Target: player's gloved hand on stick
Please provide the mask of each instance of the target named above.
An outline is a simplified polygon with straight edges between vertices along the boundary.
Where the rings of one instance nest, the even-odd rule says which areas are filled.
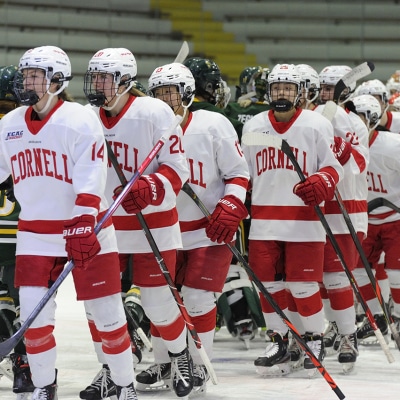
[[[342,165],[346,164],[349,159],[351,155],[352,148],[350,142],[346,142],[343,138],[335,136],[334,138],[334,142],[333,151],[337,160],[338,160],[341,165]]]
[[[95,221],[95,217],[91,215],[82,215],[65,222],[64,227],[63,236],[66,240],[66,244],[65,248],[68,255],[68,259],[73,260],[76,267],[85,269],[91,260],[100,252],[101,248],[100,244],[94,231]]]
[[[206,229],[206,236],[212,241],[219,243],[225,242],[226,243],[230,243],[233,239],[234,235],[238,228],[240,221],[246,217],[248,213],[246,208],[242,202],[236,197],[232,195],[227,195],[219,200],[215,209],[211,215],[211,219]]]
[[[153,205],[157,206],[161,204],[165,195],[165,190],[162,182],[156,174],[142,175],[133,185],[131,189],[124,198],[121,204],[125,211],[129,214],[136,214],[149,205]],[[113,199],[116,199],[123,189],[123,186],[119,186],[114,189],[114,194]]]
[[[335,186],[335,182],[331,175],[325,172],[319,172],[309,176],[306,180],[295,185],[293,189],[293,192],[302,199],[305,204],[311,206],[315,206],[319,204],[324,201],[331,200],[334,195]]]

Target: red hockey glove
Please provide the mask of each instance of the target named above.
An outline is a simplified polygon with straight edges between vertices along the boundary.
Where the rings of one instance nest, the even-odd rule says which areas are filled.
[[[211,220],[206,228],[206,234],[209,239],[214,242],[220,243],[224,242],[229,244],[232,240],[238,228],[240,221],[246,217],[248,213],[247,209],[239,199],[232,195],[227,195],[218,201],[217,205],[211,216]]]
[[[64,227],[63,236],[66,240],[66,244],[65,248],[67,252],[69,260],[73,260],[76,267],[85,269],[91,260],[93,258],[98,254],[101,248],[96,235],[94,232],[95,217],[91,215],[82,215],[65,222]]]
[[[293,191],[296,195],[300,197],[306,205],[315,206],[319,204],[323,201],[331,200],[334,195],[335,185],[334,180],[331,175],[325,172],[319,172],[310,176],[303,182],[299,183],[294,186]]]
[[[351,155],[352,147],[351,149],[351,144],[350,142],[346,142],[343,138],[335,136],[334,138],[334,142],[333,151],[337,160],[338,160],[341,165],[342,165],[346,164],[349,159]]]
[[[122,206],[128,214],[136,214],[149,205],[153,205],[157,206],[161,204],[165,195],[165,190],[162,182],[155,173],[149,175],[145,175],[139,178],[133,185],[130,191],[126,195],[122,202]],[[114,192],[113,200],[115,200],[124,187],[120,186],[113,190]]]

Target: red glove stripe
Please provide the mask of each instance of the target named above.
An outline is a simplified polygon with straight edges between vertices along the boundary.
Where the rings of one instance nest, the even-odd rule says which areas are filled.
[[[335,168],[329,166],[321,168],[319,171],[315,172],[317,173],[320,172],[324,172],[330,175],[333,179],[335,183],[335,186],[339,181],[339,175]]]

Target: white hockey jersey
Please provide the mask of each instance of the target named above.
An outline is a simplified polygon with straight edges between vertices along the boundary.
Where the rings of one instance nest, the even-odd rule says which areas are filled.
[[[12,172],[14,183],[14,193],[21,207],[18,226],[17,241],[17,255],[67,256],[65,249],[65,241],[62,236],[64,221],[83,214],[90,214],[96,216],[98,222],[107,209],[108,204],[104,194],[107,172],[107,159],[104,139],[101,126],[95,115],[78,103],[60,101],[43,121],[31,121],[32,107],[20,107],[5,115],[0,122],[0,181],[4,181]],[[113,252],[117,251],[116,239],[110,218],[108,226],[101,230],[98,236],[101,247],[101,253]]]
[[[252,199],[251,212],[252,220],[249,238],[255,240],[278,240],[292,242],[325,242],[325,231],[313,207],[306,206],[302,200],[293,193],[293,187],[301,180],[288,157],[280,150],[270,147],[242,145],[243,151],[249,166],[250,175],[252,180]],[[271,135],[278,135],[289,143],[303,173],[307,177],[322,169],[329,172],[337,182],[343,177],[343,169],[335,157],[331,149],[333,142],[333,128],[331,123],[324,117],[313,111],[298,109],[291,121],[286,123],[277,123],[272,111],[262,112],[244,124],[243,134],[247,132],[261,132]]]
[[[347,163],[343,166],[344,172],[343,179],[338,183],[337,188],[356,232],[362,232],[366,234],[368,225],[367,208],[367,197],[368,193],[366,176],[369,159],[368,136],[368,131],[365,125],[357,115],[353,113],[348,113],[342,108],[337,106],[336,111],[331,120],[334,130],[334,135],[342,138],[351,143],[352,151],[350,158]],[[349,234],[349,230],[336,199],[325,202],[325,216],[333,234]],[[325,105],[319,105],[314,110],[324,115]]]
[[[244,203],[248,184],[249,176],[247,163],[243,155],[236,132],[229,120],[221,114],[205,110],[198,110],[189,114],[188,120],[183,131],[182,143],[188,162],[190,174],[188,183],[208,209],[212,213],[219,199],[227,195],[233,195]],[[193,200],[186,193],[182,192],[178,195],[177,204],[182,234],[183,246],[184,250],[207,246],[218,245],[218,243],[210,241],[207,237],[205,231],[208,221]]]
[[[384,131],[375,131],[372,135],[369,142],[370,150],[370,161],[368,169],[368,201],[381,197],[385,198],[400,208],[400,136],[396,133]],[[386,207],[381,207],[370,212],[368,222],[373,225],[377,225],[400,220],[400,214]]]
[[[100,120],[103,127],[104,136],[109,142],[128,182],[160,139],[173,125],[175,117],[170,107],[160,100],[149,97],[136,97],[132,96],[119,115],[115,117],[107,117],[104,109],[90,106]],[[181,237],[176,206],[176,197],[189,175],[185,156],[180,141],[182,131],[179,125],[169,136],[169,138],[143,174],[149,174],[156,173],[163,183],[165,190],[165,198],[160,206],[147,206],[142,212],[160,251],[169,250],[182,247]],[[116,230],[119,252],[127,254],[134,253],[150,253],[151,249],[136,216],[126,213],[123,208],[119,207],[112,218]],[[107,198],[111,203],[114,189],[121,184],[114,167],[109,161],[106,188]]]

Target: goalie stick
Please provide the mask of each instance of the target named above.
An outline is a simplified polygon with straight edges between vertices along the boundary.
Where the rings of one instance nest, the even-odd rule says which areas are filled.
[[[66,262],[64,269],[37,305],[18,330],[9,338],[0,343],[0,358],[10,353],[22,338],[24,334],[51,298],[56,292],[62,283],[74,267],[74,263],[73,260]],[[139,167],[130,180],[95,227],[94,231],[97,235],[102,228],[106,221],[108,221],[122,202],[127,193],[135,182],[136,182],[161,149],[171,134],[180,124],[181,120],[181,116],[176,116],[173,123],[160,139],[158,141]]]
[[[345,399],[344,395],[333,379],[329,374],[325,368],[316,357],[296,328],[287,317],[283,311],[279,307],[273,298],[256,275],[238,249],[227,242],[226,245],[237,259],[245,270],[248,275],[265,298],[277,314],[282,318],[294,337],[302,348],[312,361],[315,366],[327,382],[338,397],[340,399]],[[205,216],[210,220],[211,215],[207,208],[188,183],[184,183],[182,189],[196,204]]]
[[[366,61],[352,69],[352,70],[343,76],[336,84],[334,89],[333,102],[338,103],[341,93],[347,88],[353,84],[358,80],[363,78],[371,73],[375,68],[374,64],[370,61]]]
[[[207,354],[202,345],[201,340],[193,324],[180,295],[172,279],[158,247],[145,219],[144,218],[141,212],[136,214],[136,215],[158,264],[163,274],[185,322],[187,328],[192,338],[202,360],[212,380],[213,384],[218,384],[218,380],[214,369]],[[125,186],[128,182],[114,153],[108,141],[106,141],[109,159],[113,166],[122,185]]]
[[[380,345],[386,356],[389,363],[393,363],[395,360],[387,344],[381,331],[378,327],[371,311],[361,294],[358,286],[351,271],[347,267],[341,250],[320,207],[317,204],[314,208],[317,215],[320,220],[331,243],[342,265],[357,298],[362,306]],[[258,132],[250,132],[244,134],[242,137],[242,144],[249,146],[263,146],[276,148],[282,151],[290,160],[302,182],[306,179],[296,158],[288,143],[276,135],[266,134]]]
[[[189,54],[189,47],[187,41],[184,41],[182,44],[180,49],[174,61],[176,63],[183,63]]]

